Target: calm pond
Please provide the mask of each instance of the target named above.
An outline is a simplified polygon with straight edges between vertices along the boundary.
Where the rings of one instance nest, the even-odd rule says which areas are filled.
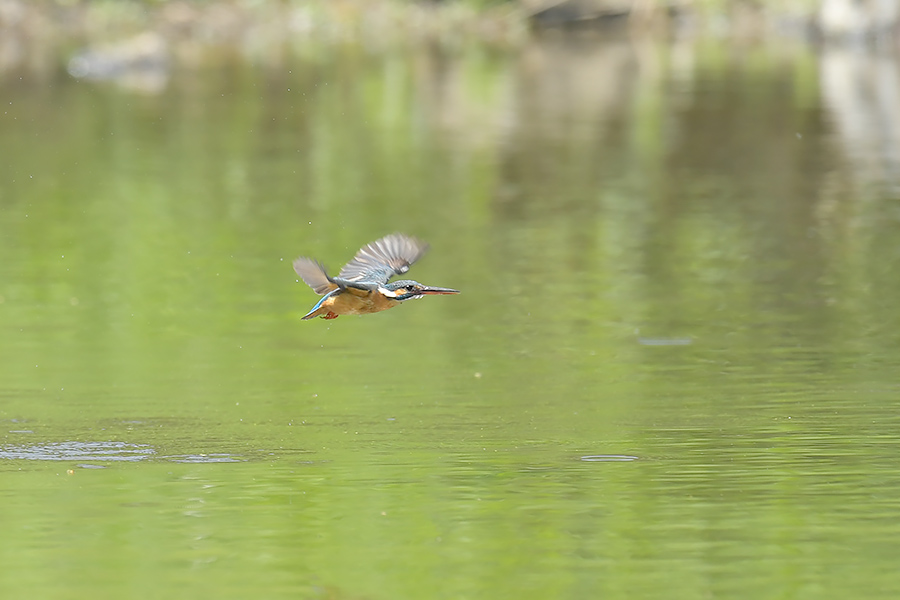
[[[79,80],[64,72],[4,73],[0,90],[0,594],[5,598],[649,599],[746,598],[900,598],[900,169],[897,63],[885,58],[781,44],[745,46],[695,40],[661,45],[548,37],[515,50],[330,47],[295,52],[261,63],[226,58],[196,65],[174,65],[152,82]],[[427,239],[432,249],[408,274],[423,283],[460,289],[461,295],[429,297],[374,316],[300,321],[318,298],[290,268],[297,255],[314,256],[336,272],[361,246],[395,230]]]

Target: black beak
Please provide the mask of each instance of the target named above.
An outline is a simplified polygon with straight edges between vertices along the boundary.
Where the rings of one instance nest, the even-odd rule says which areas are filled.
[[[420,294],[427,295],[431,294],[436,295],[445,295],[461,293],[457,290],[447,288],[435,287],[429,287],[427,286],[417,292]]]

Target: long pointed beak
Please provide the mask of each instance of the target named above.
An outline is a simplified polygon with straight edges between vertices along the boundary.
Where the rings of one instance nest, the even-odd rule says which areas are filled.
[[[456,294],[461,293],[457,290],[448,288],[434,287],[424,287],[424,289],[419,290],[419,294],[426,294],[441,295]]]

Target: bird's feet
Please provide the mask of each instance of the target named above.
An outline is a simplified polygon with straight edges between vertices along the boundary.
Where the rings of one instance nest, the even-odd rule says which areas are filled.
[[[339,315],[331,311],[330,311],[325,315],[323,315],[323,319],[329,320],[337,318]]]

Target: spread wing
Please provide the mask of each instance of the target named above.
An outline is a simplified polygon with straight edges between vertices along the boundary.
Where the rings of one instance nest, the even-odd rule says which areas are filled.
[[[394,233],[371,243],[359,250],[355,257],[341,269],[337,279],[349,282],[371,282],[383,284],[395,275],[406,273],[411,265],[419,259],[428,249],[428,245],[420,240],[398,233]]]
[[[300,257],[293,261],[294,270],[306,284],[310,286],[316,293],[322,295],[339,288],[339,286],[329,278],[323,265],[317,261],[306,257]]]

